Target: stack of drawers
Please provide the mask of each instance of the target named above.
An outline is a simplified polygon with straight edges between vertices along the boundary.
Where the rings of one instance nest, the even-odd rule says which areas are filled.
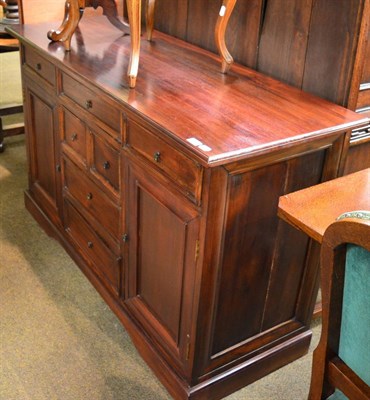
[[[81,251],[86,260],[94,271],[105,284],[116,296],[120,296],[121,268],[120,243],[121,219],[121,201],[120,180],[121,112],[102,95],[97,96],[88,88],[78,83],[66,74],[61,75],[61,87],[60,128],[62,152],[63,214],[64,227],[74,243]]]

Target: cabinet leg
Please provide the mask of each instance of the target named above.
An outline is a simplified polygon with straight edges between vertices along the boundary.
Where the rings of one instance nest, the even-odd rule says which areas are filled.
[[[138,72],[140,52],[140,46],[141,24],[141,0],[127,0],[127,5],[128,17],[130,26],[131,44],[131,51],[129,65],[127,74],[130,88],[134,88],[136,84],[136,80]]]
[[[225,38],[226,29],[231,15],[237,0],[224,0],[220,10],[216,25],[215,32],[215,39],[218,50],[222,58],[222,73],[226,73],[230,68],[233,62],[233,58],[226,47]]]
[[[68,52],[70,48],[71,39],[75,31],[82,16],[84,9],[84,0],[67,0],[65,3],[65,12],[63,21],[60,27],[56,30],[50,30],[47,35],[51,41],[61,41],[65,42],[65,47]]]
[[[155,0],[147,0],[146,3],[146,30],[148,42],[152,40],[152,36],[154,25],[154,16],[155,4]]]

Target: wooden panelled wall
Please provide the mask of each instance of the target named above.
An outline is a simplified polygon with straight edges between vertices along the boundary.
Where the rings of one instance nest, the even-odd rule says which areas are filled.
[[[367,0],[238,0],[229,24],[227,34],[227,43],[230,51],[236,61],[297,87],[347,107],[357,47],[358,37],[361,27],[364,5]],[[217,52],[213,36],[214,28],[222,0],[156,0],[155,28],[212,51]]]

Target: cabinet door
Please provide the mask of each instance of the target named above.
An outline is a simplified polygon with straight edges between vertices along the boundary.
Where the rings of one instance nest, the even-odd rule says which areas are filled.
[[[185,198],[160,183],[146,171],[142,171],[131,164],[128,168],[128,206],[127,210],[128,238],[128,283],[126,303],[129,311],[169,362],[182,373],[189,369],[189,356],[191,349],[191,327],[195,272],[198,255],[199,214],[197,209]]]
[[[58,180],[60,179],[58,169],[57,155],[56,126],[57,116],[54,95],[48,91],[46,87],[42,90],[35,84],[29,80],[25,80],[25,111],[30,168],[29,169],[29,189],[38,205],[43,209],[54,222],[58,222]]]

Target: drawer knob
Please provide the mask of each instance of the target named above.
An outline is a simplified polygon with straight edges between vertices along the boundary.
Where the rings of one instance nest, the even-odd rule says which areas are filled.
[[[103,168],[106,170],[110,169],[110,165],[109,161],[105,161],[103,164]]]
[[[92,200],[93,196],[92,193],[88,193],[86,197],[88,201],[89,200]]]
[[[156,152],[153,157],[155,162],[157,162],[157,163],[161,161],[161,159],[160,161],[161,156],[160,152]]]
[[[88,248],[93,248],[93,242],[89,241],[87,243]]]
[[[127,243],[129,238],[128,234],[126,232],[124,235],[123,233],[122,239],[124,243]]]
[[[71,136],[71,141],[76,141],[78,136],[77,133],[73,133]]]
[[[90,100],[86,100],[85,105],[87,109],[91,109],[93,106],[92,101]]]
[[[42,68],[42,67],[41,63],[37,63],[36,66],[36,68],[39,72]]]

